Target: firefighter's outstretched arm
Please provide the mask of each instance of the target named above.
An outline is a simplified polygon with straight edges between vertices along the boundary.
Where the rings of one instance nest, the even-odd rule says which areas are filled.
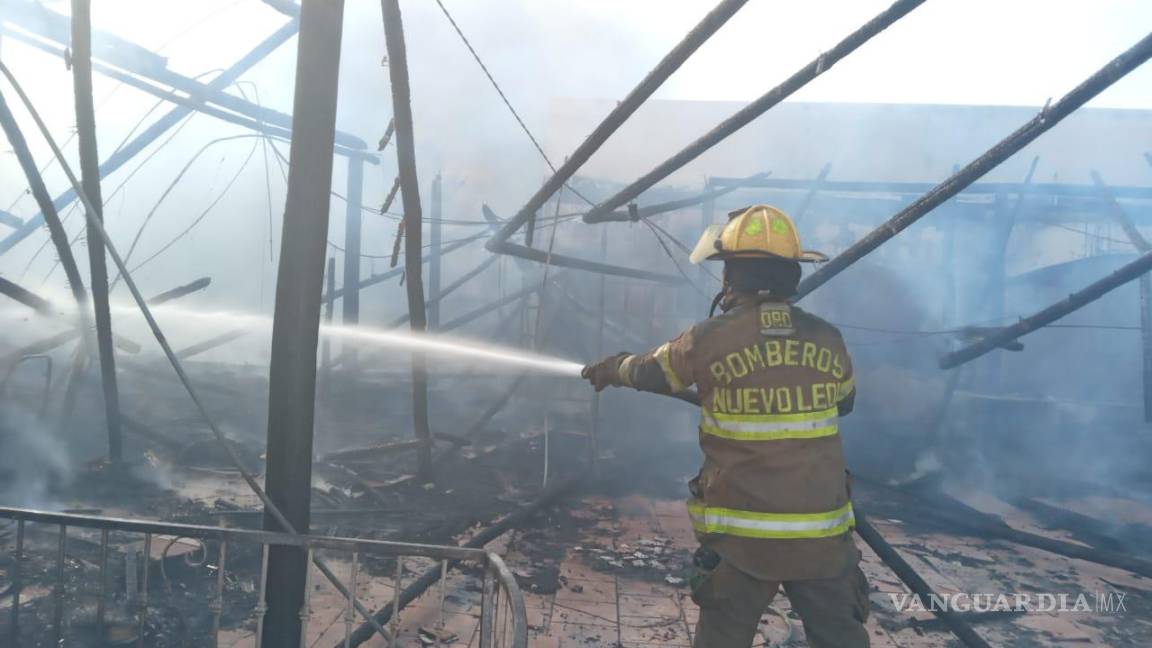
[[[638,390],[666,394],[683,392],[695,382],[689,357],[691,334],[686,333],[644,354],[619,353],[585,367],[581,375],[591,382],[597,392],[608,386],[627,386]]]

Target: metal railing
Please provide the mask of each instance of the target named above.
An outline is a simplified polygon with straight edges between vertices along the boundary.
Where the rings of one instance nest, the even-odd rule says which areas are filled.
[[[358,597],[380,578],[390,580],[391,600],[380,607],[390,610],[385,638],[389,646],[401,645],[401,591],[406,559],[432,560],[440,566],[439,592],[427,594],[440,611],[425,637],[437,646],[458,642],[482,648],[527,648],[527,624],[524,602],[514,576],[498,555],[480,549],[283,533],[94,516],[0,507],[0,520],[10,521],[0,528],[0,546],[6,548],[0,561],[0,604],[9,608],[0,615],[0,644],[8,646],[174,646],[222,646],[222,634],[229,631],[228,645],[260,645],[263,632],[269,546],[299,547],[310,561],[319,553],[346,558],[348,596],[341,596],[339,620],[329,604],[328,615],[320,620],[311,605],[315,586],[311,564],[300,619],[300,645],[351,645]],[[461,562],[476,568],[462,573],[463,587],[452,586],[451,602],[475,619],[469,636],[448,637],[445,627],[448,569]],[[180,564],[168,552],[181,540],[195,545]],[[24,591],[34,592],[22,602]],[[421,644],[413,638],[404,645]]]

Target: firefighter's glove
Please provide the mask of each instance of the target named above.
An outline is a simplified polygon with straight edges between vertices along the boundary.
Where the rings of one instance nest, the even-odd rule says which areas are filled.
[[[620,377],[619,368],[622,360],[631,354],[625,353],[619,353],[592,364],[585,366],[580,375],[591,383],[596,392],[602,391],[606,386],[619,386],[623,384]]]

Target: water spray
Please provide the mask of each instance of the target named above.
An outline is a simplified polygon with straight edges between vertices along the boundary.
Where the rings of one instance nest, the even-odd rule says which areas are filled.
[[[362,341],[374,346],[468,358],[560,376],[579,377],[583,364],[563,358],[496,345],[481,341],[449,337],[432,333],[424,333],[403,329],[381,329],[359,326],[320,324],[320,335],[332,338]],[[190,319],[205,320],[234,329],[271,330],[272,321],[270,317],[262,315],[221,311],[204,311],[165,304],[153,309],[159,314],[170,314],[183,320]],[[135,311],[133,306],[113,304],[113,310]]]

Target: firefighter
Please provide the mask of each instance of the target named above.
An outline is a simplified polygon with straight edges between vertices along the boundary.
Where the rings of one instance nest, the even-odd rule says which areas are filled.
[[[858,648],[870,645],[864,625],[868,612],[868,585],[858,565],[861,556],[852,539],[854,521],[837,419],[852,410],[855,394],[851,360],[839,331],[831,324],[790,304],[801,276],[801,263],[827,260],[823,255],[802,250],[793,220],[775,207],[760,205],[730,213],[727,224],[710,226],[691,255],[691,261],[723,260],[723,287],[708,318],[646,354],[617,354],[584,368],[583,374],[597,391],[613,385],[660,393],[681,392],[695,384],[701,400],[700,444],[706,460],[691,483],[688,511],[701,547],[695,552],[691,594],[700,611],[694,643],[695,648],[749,648],[757,635],[758,623],[781,586],[800,617],[810,645],[816,648]]]

